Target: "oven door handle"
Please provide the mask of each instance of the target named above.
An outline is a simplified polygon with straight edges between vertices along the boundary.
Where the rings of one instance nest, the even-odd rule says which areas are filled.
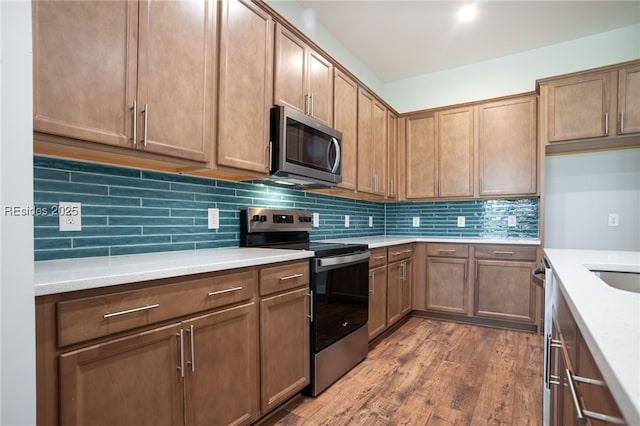
[[[370,258],[370,251],[361,252],[352,254],[315,259],[314,268],[314,272],[320,272],[359,263],[366,261]]]

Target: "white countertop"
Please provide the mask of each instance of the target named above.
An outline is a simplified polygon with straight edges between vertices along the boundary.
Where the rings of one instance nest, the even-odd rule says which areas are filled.
[[[546,256],[550,262],[556,276],[559,288],[566,299],[570,309],[585,340],[614,397],[627,421],[632,425],[640,425],[640,294],[617,289],[609,286],[592,273],[589,269],[630,272],[640,272],[640,252],[551,249],[544,249]]]
[[[35,262],[35,296],[45,295],[122,284],[238,268],[308,258],[314,255],[312,251],[253,248],[218,248],[210,249],[138,254],[117,256],[39,261]],[[381,236],[377,237],[362,237],[325,240],[331,242],[367,244],[371,248],[375,248],[415,242],[442,242],[504,244],[540,244],[539,240],[460,238],[437,238]]]
[[[448,243],[479,244],[494,244],[517,245],[540,245],[540,240],[536,239],[514,239],[484,238],[430,237],[398,236],[381,236],[377,237],[357,237],[325,240],[329,242],[356,243],[363,244],[367,244],[369,248],[378,248],[401,244],[417,242]]]
[[[41,261],[35,262],[35,296],[66,292],[150,280],[245,267],[308,258],[314,255],[313,251],[252,248],[219,248],[217,249],[208,249],[101,257]]]

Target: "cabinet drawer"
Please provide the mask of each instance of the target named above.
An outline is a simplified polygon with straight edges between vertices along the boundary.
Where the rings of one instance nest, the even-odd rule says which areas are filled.
[[[379,248],[370,250],[369,268],[373,268],[387,264],[387,248]]]
[[[482,259],[518,260],[534,261],[536,260],[537,246],[523,246],[501,245],[483,245],[475,245],[475,258]]]
[[[309,265],[307,261],[287,265],[265,268],[260,271],[260,294],[261,296],[309,284]]]
[[[212,276],[142,289],[59,302],[57,308],[58,343],[60,347],[148,325],[157,322],[205,310],[224,306],[252,298],[256,291],[257,277],[255,271],[242,272]]]
[[[465,244],[457,244],[439,243],[433,244],[431,243],[427,245],[427,256],[432,257],[450,257],[465,258],[469,257],[469,246]]]
[[[394,262],[399,260],[406,259],[411,257],[413,253],[413,244],[405,244],[396,246],[389,247],[388,252],[388,262]]]

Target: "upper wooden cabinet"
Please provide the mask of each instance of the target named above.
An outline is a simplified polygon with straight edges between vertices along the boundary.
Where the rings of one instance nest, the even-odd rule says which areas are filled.
[[[398,185],[398,116],[390,110],[387,113],[387,176],[388,178],[387,193],[388,198],[393,199],[397,199],[399,190]]]
[[[619,119],[618,134],[625,135],[635,133],[640,133],[640,64],[619,69],[618,86],[618,103]]]
[[[479,160],[479,196],[536,194],[537,190],[537,165],[536,98],[534,94],[511,99],[481,104],[479,106],[479,148],[478,152]]]
[[[356,82],[341,71],[336,69],[334,83],[334,128],[338,130],[342,133],[342,142],[341,146],[342,162],[342,181],[338,186],[345,189],[356,190],[357,174],[357,139],[358,117],[358,86]]]
[[[538,81],[541,100],[540,111],[541,135],[549,152],[605,148],[618,146],[637,145],[639,141],[624,137],[640,132],[640,62],[637,61]]]
[[[474,151],[476,111],[475,106],[423,113],[407,117],[406,126],[406,199],[415,199],[441,197],[445,198],[460,197],[472,197],[474,193]]]
[[[276,24],[275,56],[275,73],[274,104],[288,105],[331,125],[333,121],[333,66],[331,62],[312,49],[297,36],[280,24]]]
[[[191,2],[116,1],[112,2],[77,1],[69,2],[33,2],[34,38],[34,131],[76,140],[131,148],[201,162],[207,161],[213,135],[215,87],[216,1]]]
[[[367,91],[361,88],[358,95],[358,129],[357,190],[366,193],[385,196],[387,188],[386,181],[387,143],[387,108]]]
[[[273,46],[274,24],[270,16],[252,2],[245,1],[230,0],[221,2],[220,23],[220,51],[218,116],[217,165],[268,174],[269,160],[269,117],[273,94]]]

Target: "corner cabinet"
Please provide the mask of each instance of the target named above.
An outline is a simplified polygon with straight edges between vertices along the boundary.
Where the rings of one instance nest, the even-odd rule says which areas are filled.
[[[218,112],[218,133],[215,165],[264,174],[268,174],[270,162],[269,141],[270,112],[273,96],[273,49],[274,23],[271,17],[254,3],[242,0],[227,0],[220,3],[220,50]]]
[[[357,191],[382,196],[386,195],[387,129],[387,108],[370,93],[360,87],[358,97],[358,126]]]
[[[275,52],[275,71],[274,104],[288,105],[329,125],[333,124],[333,74],[334,68],[331,62],[310,47],[299,37],[279,23],[276,25]]]
[[[193,2],[163,2],[141,1],[101,2],[85,1],[33,3],[34,38],[34,129],[36,135],[62,137],[68,140],[121,147],[204,163],[208,161],[214,135],[216,56],[216,1],[206,0]]]
[[[537,193],[537,100],[535,95],[530,95],[494,102],[479,104],[479,141],[478,157],[479,169],[479,196],[526,195],[533,195]]]
[[[638,146],[638,138],[627,138],[640,133],[640,61],[625,63],[542,80],[538,81],[541,103],[540,107],[541,115],[540,119],[542,136],[548,152],[557,152],[630,146]]]
[[[406,199],[437,198],[470,198],[474,196],[474,154],[476,135],[476,106],[421,113],[407,116],[406,125]]]

